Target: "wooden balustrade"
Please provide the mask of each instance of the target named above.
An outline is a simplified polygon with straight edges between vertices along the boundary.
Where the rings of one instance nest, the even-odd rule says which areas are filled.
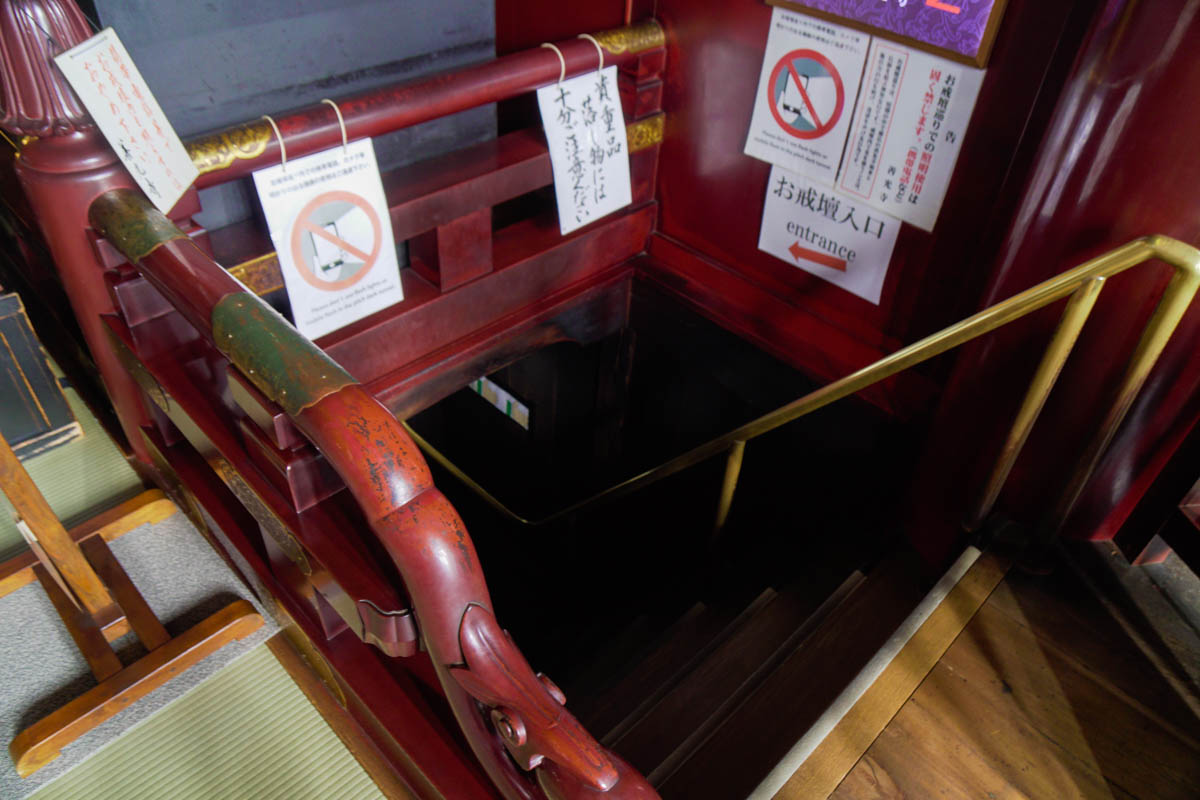
[[[622,104],[629,124],[634,206],[564,238],[549,213],[514,222],[494,222],[492,208],[550,185],[549,157],[539,133],[517,132],[434,163],[409,166],[384,176],[396,238],[410,244],[411,268],[403,270],[405,302],[322,339],[326,353],[306,340],[211,258],[225,252],[274,281],[269,243],[244,226],[208,232],[191,221],[201,204],[194,189],[172,211],[173,222],[148,206],[84,114],[52,103],[25,103],[6,124],[11,131],[41,136],[23,147],[16,169],[134,451],[253,586],[274,597],[283,621],[330,666],[330,688],[377,741],[409,784],[443,796],[484,797],[498,789],[506,797],[656,796],[642,778],[588,735],[563,706],[561,691],[532,670],[497,623],[471,540],[396,419],[375,395],[409,411],[436,400],[487,366],[517,359],[526,350],[571,336],[599,336],[623,320],[631,257],[643,251],[652,226],[665,50],[661,27],[654,20],[597,35],[607,63],[619,66]],[[558,56],[539,48],[446,74],[337,100],[350,138],[371,136],[530,91],[558,77]],[[196,189],[236,179],[279,158],[279,144],[265,121],[233,127],[186,143],[202,174]],[[275,116],[289,157],[338,144],[342,131],[327,104]],[[39,41],[30,25],[54,23],[63,48],[86,38],[88,28],[69,0],[44,0],[46,13],[0,20]],[[3,66],[10,84],[70,96],[44,47]],[[560,41],[568,76],[596,68],[598,55],[592,42]],[[444,714],[421,683],[444,696],[488,778],[444,731]]]

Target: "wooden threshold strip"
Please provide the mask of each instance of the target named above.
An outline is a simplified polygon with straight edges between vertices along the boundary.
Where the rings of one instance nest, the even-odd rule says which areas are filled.
[[[829,797],[940,659],[1007,573],[1011,560],[969,547],[898,629],[893,636],[749,797],[753,800],[794,800]]]
[[[93,517],[69,530],[68,534],[73,541],[80,543],[92,537],[99,536],[108,543],[142,525],[160,521],[172,515],[179,509],[162,491],[156,489],[145,491],[109,510]],[[28,551],[0,564],[0,598],[32,582],[35,578],[34,569],[38,562],[36,556]]]

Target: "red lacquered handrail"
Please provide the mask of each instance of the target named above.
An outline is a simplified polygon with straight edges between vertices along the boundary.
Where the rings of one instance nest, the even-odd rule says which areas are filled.
[[[169,301],[269,398],[280,405],[341,476],[402,576],[421,636],[458,721],[478,758],[502,792],[509,798],[658,797],[642,776],[597,742],[564,707],[565,697],[548,679],[533,672],[513,642],[496,622],[487,586],[471,539],[453,507],[434,486],[421,454],[396,418],[338,365],[214,262],[135,190],[108,191],[93,202],[88,215],[93,228],[116,246]]]
[[[577,37],[555,43],[563,61],[549,48],[536,48],[507,55],[473,66],[397,84],[380,87],[337,100],[348,138],[372,137],[473,108],[519,96],[559,79],[561,73],[569,78],[598,68],[600,55],[594,43]],[[200,189],[231,180],[280,161],[280,146],[268,121],[256,120],[189,139],[185,144],[201,174],[194,185]],[[289,159],[340,144],[343,135],[337,117],[328,104],[318,103],[275,117]],[[621,67],[633,64],[646,50],[663,48],[663,31],[652,18],[629,27],[595,33],[594,37],[604,49],[604,64]]]

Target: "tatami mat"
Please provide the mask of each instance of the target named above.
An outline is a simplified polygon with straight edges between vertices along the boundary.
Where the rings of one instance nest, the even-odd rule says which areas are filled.
[[[94,678],[38,582],[31,583],[0,599],[0,674],[5,677],[0,689],[0,737],[6,744],[21,730],[96,684]],[[144,525],[111,542],[112,551],[169,632],[177,635],[239,597],[255,602],[253,597],[182,513],[177,513],[154,524]],[[270,637],[277,627],[269,619],[263,627],[242,640],[231,642],[63,749],[62,755],[25,780],[18,778],[9,757],[0,758],[0,799],[13,800],[25,797],[84,761],[111,742]],[[126,663],[144,652],[130,634],[117,643]]]
[[[259,646],[100,751],[88,761],[32,795],[35,800],[193,800],[365,800],[384,796],[268,649]]]
[[[58,517],[69,526],[99,511],[112,506],[142,489],[141,482],[118,449],[73,388],[64,388],[64,394],[83,431],[82,436],[66,444],[26,460],[23,465]],[[13,521],[11,506],[0,493],[0,560],[7,560],[27,548]]]

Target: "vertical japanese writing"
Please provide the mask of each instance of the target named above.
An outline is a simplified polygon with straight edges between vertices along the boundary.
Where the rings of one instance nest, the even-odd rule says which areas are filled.
[[[865,91],[862,110],[857,118],[846,155],[846,163],[840,181],[841,188],[861,197],[870,197],[876,185],[881,155],[893,117],[901,80],[907,64],[907,54],[902,51],[880,46],[875,52],[873,61],[868,62]],[[893,191],[885,179],[884,193]]]
[[[114,31],[108,29],[55,58],[57,62],[122,162],[149,198],[163,211],[170,209],[198,174],[187,154]]]
[[[564,233],[587,224],[629,202],[628,164],[623,118],[616,89],[615,67],[578,77],[538,90],[538,94],[555,176],[561,227]],[[614,187],[621,189],[614,194]]]
[[[943,76],[942,70],[934,68],[930,70],[928,78],[928,87],[923,96],[922,106],[916,131],[917,139],[922,140],[922,134],[926,134],[916,166],[916,173],[907,199],[910,204],[917,204],[937,147],[939,135],[943,134],[942,129],[956,80],[954,75],[948,73]],[[955,141],[954,133],[947,130],[944,134],[945,141],[949,144]],[[914,148],[910,153],[910,157],[917,155]]]

